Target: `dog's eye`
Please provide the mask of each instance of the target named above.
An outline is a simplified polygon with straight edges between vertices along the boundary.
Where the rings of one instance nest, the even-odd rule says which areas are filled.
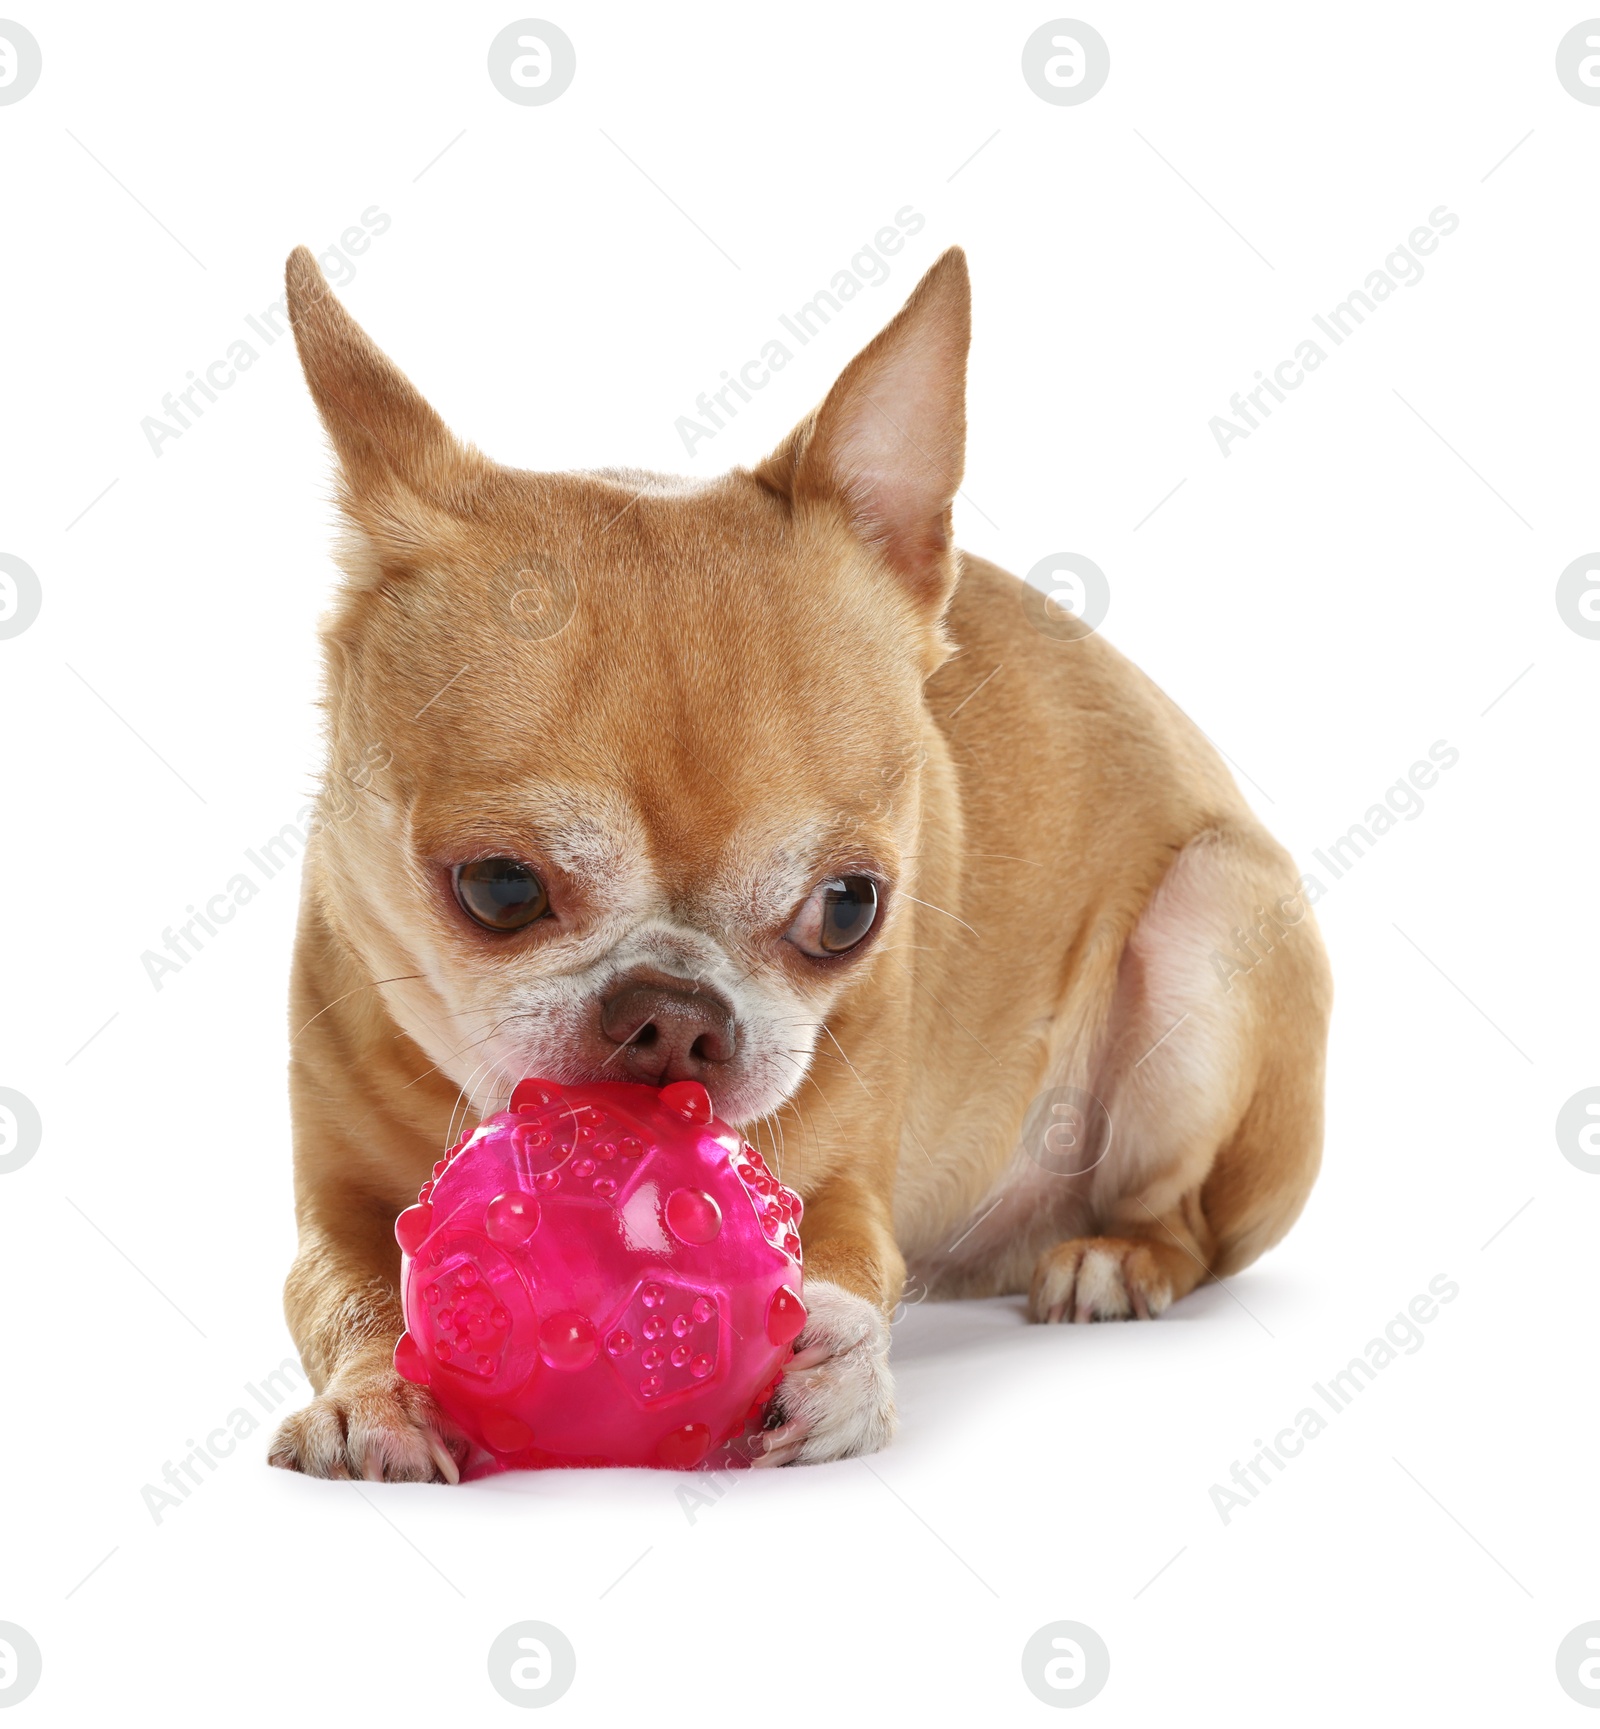
[[[518,931],[548,913],[549,895],[539,878],[529,867],[509,858],[499,857],[471,861],[457,868],[455,887],[458,901],[468,915],[485,928],[499,932]]]
[[[809,897],[786,934],[788,940],[806,953],[817,957],[841,954],[857,946],[873,927],[879,906],[877,885],[865,876],[848,876],[821,884]]]

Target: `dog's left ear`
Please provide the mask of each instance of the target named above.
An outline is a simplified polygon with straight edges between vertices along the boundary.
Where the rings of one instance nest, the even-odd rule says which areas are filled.
[[[824,401],[753,473],[799,507],[826,500],[842,507],[856,532],[881,555],[928,614],[937,620],[948,602],[956,580],[951,531],[951,506],[963,474],[965,434],[965,370],[970,337],[970,288],[964,252],[952,247],[931,267],[894,320],[849,364]]]

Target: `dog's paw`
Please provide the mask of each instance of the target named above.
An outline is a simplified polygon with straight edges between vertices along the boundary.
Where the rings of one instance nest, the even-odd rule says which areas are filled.
[[[466,1442],[452,1431],[429,1394],[388,1369],[330,1385],[327,1391],[281,1423],[268,1455],[270,1465],[324,1478],[349,1478],[395,1482],[458,1481],[469,1449]]]
[[[1128,1318],[1149,1319],[1162,1313],[1172,1301],[1172,1288],[1160,1251],[1148,1243],[1114,1238],[1080,1238],[1061,1243],[1041,1255],[1034,1272],[1029,1301],[1030,1318],[1037,1322],[1081,1322]]]
[[[814,1463],[877,1451],[889,1443],[896,1425],[892,1380],[888,1365],[889,1327],[877,1307],[832,1282],[807,1280],[802,1293],[808,1317],[771,1407],[778,1424],[765,1432],[757,1466]]]

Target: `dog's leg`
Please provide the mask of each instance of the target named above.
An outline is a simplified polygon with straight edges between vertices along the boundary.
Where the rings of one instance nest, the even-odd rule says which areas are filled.
[[[468,1445],[442,1416],[428,1391],[397,1376],[392,1365],[393,1346],[404,1326],[396,1284],[399,1256],[393,1239],[392,1207],[367,1205],[351,1194],[338,1207],[338,1220],[305,1220],[300,1250],[286,1284],[285,1304],[289,1325],[318,1396],[282,1423],[269,1451],[270,1464],[316,1476],[387,1481],[458,1481]]]
[[[1172,1210],[1166,1218],[1137,1219],[1133,1214],[1142,1203],[1139,1199],[1099,1236],[1069,1239],[1039,1257],[1028,1299],[1032,1319],[1048,1322],[1154,1318],[1207,1277],[1208,1233],[1192,1230],[1182,1208]]]
[[[772,1406],[776,1426],[768,1429],[758,1464],[766,1466],[819,1462],[877,1451],[889,1443],[896,1425],[892,1378],[888,1367],[889,1329],[887,1318],[903,1289],[904,1266],[883,1205],[855,1181],[838,1178],[807,1200],[803,1231],[807,1264],[803,1295],[808,1317]]]
[[[1048,1322],[1154,1317],[1202,1281],[1236,1272],[1282,1236],[1304,1204],[1320,1161],[1324,1045],[1331,994],[1321,942],[1289,861],[1272,843],[1255,834],[1209,833],[1183,849],[1129,937],[1092,1086],[1110,1115],[1111,1137],[1104,1159],[1087,1177],[1097,1234],[1071,1238],[1044,1251],[1035,1265],[1028,1298],[1032,1319]]]
[[[454,1090],[430,1074],[426,1059],[399,1034],[365,976],[330,937],[310,892],[302,907],[291,995],[291,1063],[299,1249],[285,1286],[285,1316],[317,1397],[282,1423],[269,1451],[271,1464],[321,1477],[456,1481],[469,1446],[442,1417],[429,1393],[396,1375],[391,1355],[403,1327],[394,1221],[429,1171],[454,1102]]]

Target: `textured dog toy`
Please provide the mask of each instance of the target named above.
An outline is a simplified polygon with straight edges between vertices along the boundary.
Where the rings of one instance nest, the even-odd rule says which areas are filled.
[[[800,1198],[770,1173],[757,1152],[714,1116],[709,1094],[699,1082],[561,1085],[529,1078],[516,1087],[509,1110],[489,1117],[456,1144],[396,1223],[406,1326],[393,1355],[398,1374],[431,1389],[443,1410],[477,1446],[467,1478],[512,1468],[603,1465],[687,1468],[740,1460],[736,1443],[758,1423],[806,1317],[801,1298]]]

